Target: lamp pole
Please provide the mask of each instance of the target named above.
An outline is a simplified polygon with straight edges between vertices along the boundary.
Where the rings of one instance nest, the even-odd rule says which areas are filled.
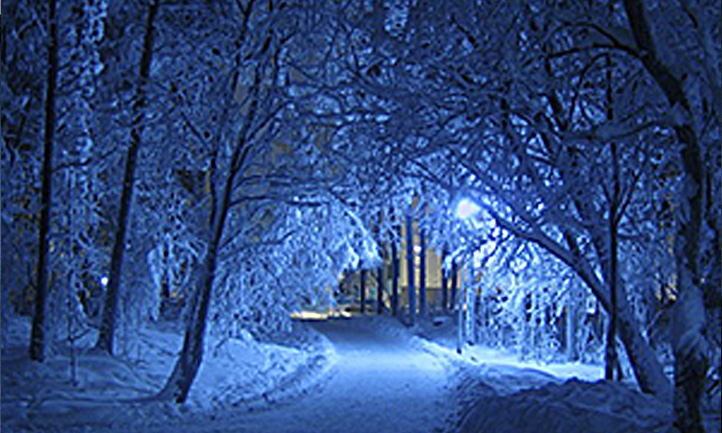
[[[462,354],[466,326],[469,325],[473,337],[473,326],[474,322],[473,313],[473,291],[469,292],[471,284],[471,268],[473,265],[473,257],[470,265],[469,263],[462,272],[461,292],[458,297],[458,317],[457,340],[456,349],[458,354]],[[481,210],[481,205],[468,198],[462,198],[456,203],[455,210],[455,216],[460,220],[473,220]],[[467,299],[468,296],[472,296],[471,300]]]

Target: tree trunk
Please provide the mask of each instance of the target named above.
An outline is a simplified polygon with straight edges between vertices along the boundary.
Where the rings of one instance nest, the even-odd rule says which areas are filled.
[[[467,341],[469,345],[473,345],[477,342],[476,337],[477,333],[476,324],[477,319],[476,302],[476,289],[474,285],[474,281],[473,258],[467,265],[464,270],[464,279],[463,283],[465,296],[466,311]]]
[[[425,232],[420,228],[419,232],[420,240],[420,249],[419,260],[420,258],[419,269],[420,276],[419,283],[419,313],[421,317],[425,317],[427,312],[426,287],[426,241]]]
[[[241,144],[233,158],[231,173],[227,176],[223,197],[219,207],[213,213],[212,236],[204,263],[197,281],[197,287],[190,317],[186,325],[182,350],[173,370],[164,387],[157,396],[163,400],[171,399],[179,403],[185,402],[198,371],[204,354],[204,339],[217,265],[217,258],[222,238],[226,219],[230,208],[231,198],[235,177],[247,156],[248,148],[240,152]],[[249,112],[254,113],[256,109],[252,108]],[[240,158],[241,163],[235,162]]]
[[[367,270],[362,268],[360,272],[360,311],[362,315],[365,314],[366,294],[366,288]]]
[[[616,221],[617,216],[616,205],[613,201],[610,207],[609,226],[610,249],[609,266],[610,270],[608,280],[610,295],[609,322],[607,335],[605,363],[605,380],[614,380],[614,372],[617,367],[618,361],[618,356],[616,346],[616,341],[618,317],[618,303],[617,299],[618,291],[618,274],[617,270],[618,260],[618,229]],[[614,188],[617,194],[619,191],[618,178],[618,164],[615,164],[617,168],[615,171]],[[612,154],[616,154],[616,145],[612,144],[613,148]],[[616,201],[616,196],[611,200]]]
[[[248,148],[241,150],[243,145],[239,144],[234,153],[230,171],[226,179],[224,192],[220,203],[213,203],[211,231],[212,235],[204,261],[197,280],[197,285],[190,316],[186,324],[183,347],[180,355],[169,378],[158,396],[162,399],[172,399],[178,403],[183,403],[187,398],[191,386],[194,381],[203,358],[205,330],[217,265],[217,258],[223,234],[226,219],[230,208],[231,198],[235,177],[247,156]],[[252,104],[251,113],[255,113],[255,104]],[[243,135],[248,132],[244,130]]]
[[[398,315],[398,292],[399,268],[400,266],[397,240],[393,238],[391,242],[392,268],[392,290],[391,303],[392,315],[397,318]],[[396,234],[398,234],[399,230],[395,230]]]
[[[456,306],[457,291],[458,281],[458,266],[456,261],[452,261],[451,272],[450,279],[451,277],[450,298],[450,307],[452,311]]]
[[[47,21],[48,33],[48,57],[44,128],[44,151],[42,171],[41,201],[40,205],[41,213],[40,217],[37,283],[35,297],[35,309],[33,318],[29,351],[30,359],[40,362],[44,361],[47,343],[46,338],[46,317],[47,297],[49,280],[48,275],[49,236],[52,199],[52,162],[56,115],[55,103],[58,68],[58,41],[56,0],[49,0]]]
[[[662,367],[653,349],[641,334],[638,324],[626,299],[621,290],[618,299],[617,332],[632,366],[635,377],[642,391],[665,399],[670,397],[670,390],[669,381],[664,374]]]
[[[379,315],[383,314],[383,294],[385,290],[384,273],[384,267],[385,267],[382,256],[382,263],[377,272],[377,297],[376,301],[377,313]]]
[[[385,267],[386,249],[381,241],[379,233],[382,221],[381,213],[378,217],[378,223],[375,228],[375,233],[378,240],[379,249],[378,251],[381,264],[377,270],[376,275],[377,282],[376,311],[377,315],[383,315],[383,294],[385,290],[384,271]]]
[[[414,253],[413,230],[412,218],[410,214],[406,214],[406,250],[407,272],[407,291],[409,314],[409,321],[411,326],[415,325],[416,313],[416,297],[414,267]]]
[[[466,325],[464,321],[465,316],[464,312],[463,303],[465,299],[465,294],[463,290],[466,290],[466,286],[462,284],[463,287],[462,294],[463,295],[458,297],[457,316],[457,331],[456,350],[458,354],[462,353],[463,348],[464,330]]]
[[[146,101],[146,87],[150,74],[154,35],[154,21],[158,11],[160,0],[151,0],[148,9],[140,66],[140,77],[133,108],[133,125],[130,135],[130,145],[127,153],[118,220],[112,253],[110,271],[106,292],[101,323],[98,338],[96,342],[96,348],[112,355],[118,308],[120,285],[126,240],[126,236],[132,202],[136,164],[142,136]]]
[[[683,170],[683,183],[687,194],[681,194],[683,202],[679,204],[681,209],[688,209],[687,215],[683,216],[678,212],[675,248],[678,294],[674,309],[672,333],[672,342],[675,359],[674,408],[676,417],[675,426],[684,432],[703,432],[700,403],[703,394],[709,357],[705,334],[706,314],[701,287],[700,252],[701,239],[704,226],[705,166],[698,138],[691,123],[694,114],[684,88],[684,75],[676,76],[659,55],[649,23],[644,5],[641,0],[624,0],[624,5],[633,35],[640,52],[640,60],[665,95],[670,107],[681,109],[685,114],[683,124],[675,126],[676,135],[682,145],[680,153]]]
[[[567,303],[566,314],[566,336],[565,340],[567,361],[572,362],[577,361],[576,344],[576,331],[577,309],[577,304],[573,293],[571,294]]]
[[[210,230],[211,236],[203,266],[197,281],[197,287],[189,319],[186,325],[182,350],[172,372],[163,389],[159,392],[158,397],[163,400],[172,399],[178,403],[182,403],[186,401],[190,388],[194,381],[203,358],[205,332],[216,271],[218,254],[227,217],[229,212],[236,177],[243,167],[251,148],[246,141],[252,122],[256,115],[258,108],[258,89],[261,79],[261,74],[256,71],[253,87],[251,89],[250,104],[246,118],[239,135],[239,140],[234,149],[228,169],[219,202],[215,199],[211,200],[211,217]]]
[[[209,248],[197,281],[196,296],[190,316],[186,325],[182,350],[172,372],[163,389],[159,394],[159,398],[163,400],[173,400],[180,404],[186,401],[191,386],[196,376],[202,360],[204,351],[204,338],[212,290],[214,282],[219,242],[213,242]]]
[[[617,278],[617,332],[624,346],[638,383],[643,392],[653,394],[663,398],[669,397],[670,389],[668,380],[664,374],[662,366],[652,348],[642,335],[638,323],[634,318],[627,299],[626,289]],[[566,259],[551,249],[546,249],[568,264],[587,285],[608,314],[611,309],[610,295],[608,293],[610,287],[609,282],[598,279],[589,265],[585,263],[578,246],[568,232],[565,236],[573,259]],[[599,245],[604,241],[592,233],[592,240],[600,257],[604,257],[607,251]],[[600,264],[603,275],[610,275],[609,260],[601,259]]]
[[[649,345],[644,339],[636,322],[628,311],[625,290],[616,277],[617,322],[617,331],[627,352],[640,388],[645,392],[667,398],[670,390],[669,383],[663,372],[662,366]],[[610,277],[611,273],[610,264],[609,233],[603,230],[589,230],[605,282],[598,279],[584,257],[572,234],[568,230],[564,235],[571,257],[563,257],[568,254],[560,250],[559,246],[548,242],[540,245],[569,265],[589,287],[608,313],[612,312]],[[589,203],[574,199],[575,206],[583,219],[592,227],[603,227],[601,218]],[[548,95],[560,125],[567,125],[566,121],[559,116],[562,112],[562,105],[555,94]],[[564,174],[567,182],[574,183],[576,174],[573,170]]]
[[[618,284],[618,331],[634,370],[635,376],[642,391],[665,398],[669,396],[670,392],[669,382],[664,374],[662,367],[656,355],[646,340],[642,337],[638,324],[634,319],[627,301],[626,291],[623,285]],[[537,231],[530,233],[520,230],[518,226],[507,221],[492,212],[492,215],[500,226],[514,235],[532,242],[549,252],[572,269],[589,288],[608,313],[610,306],[610,302],[608,294],[608,285],[597,277],[596,273],[582,253],[573,235],[567,230],[563,235],[567,244],[566,248]],[[608,260],[600,260],[603,275],[608,275]]]
[[[680,218],[675,239],[675,252],[677,271],[678,297],[675,303],[673,313],[672,342],[675,359],[674,406],[676,417],[675,424],[682,432],[704,432],[702,421],[700,404],[703,396],[707,370],[709,363],[709,350],[705,335],[706,321],[706,311],[701,287],[702,275],[700,267],[700,243],[703,229],[704,195],[704,166],[697,139],[689,125],[675,128],[684,147],[681,154],[685,171],[685,182],[694,193],[686,198],[690,214],[689,219]]]
[[[612,164],[612,194],[609,200],[608,230],[609,240],[609,270],[608,281],[610,297],[609,322],[606,345],[605,380],[614,380],[614,372],[618,363],[618,357],[616,347],[617,321],[618,268],[618,224],[621,217],[618,213],[618,206],[621,194],[619,161],[617,144],[613,139],[610,145]],[[608,122],[614,121],[612,78],[612,66],[611,57],[606,55],[606,118]]]
[[[447,254],[445,248],[441,255],[441,264],[440,268],[441,272],[441,297],[442,311],[444,314],[448,312],[448,273],[444,269],[444,262]]]

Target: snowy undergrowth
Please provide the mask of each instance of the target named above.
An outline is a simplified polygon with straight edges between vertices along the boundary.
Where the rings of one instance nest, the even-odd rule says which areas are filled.
[[[252,339],[229,339],[208,338],[205,359],[185,405],[153,401],[153,396],[163,386],[182,344],[181,334],[157,325],[141,329],[133,343],[119,357],[109,357],[89,349],[95,337],[91,332],[77,343],[76,385],[72,383],[70,351],[65,346],[42,364],[28,361],[27,353],[28,319],[17,318],[3,323],[2,372],[2,431],[66,431],[74,429],[114,429],[143,425],[177,424],[189,417],[215,417],[225,409],[242,410],[257,410],[303,393],[328,372],[334,356],[333,348],[325,337],[304,325],[302,329],[310,334],[302,348],[272,343],[259,343]]]
[[[650,395],[641,393],[633,384],[626,382],[609,382],[603,380],[603,367],[576,363],[560,364],[538,364],[515,360],[513,354],[478,346],[465,346],[463,355],[459,355],[448,348],[427,340],[423,343],[431,350],[442,354],[452,361],[456,358],[457,369],[451,381],[456,383],[454,393],[457,410],[447,422],[451,430],[471,433],[494,432],[600,432],[651,432],[670,432],[673,419],[671,404]],[[719,408],[716,413],[703,413],[706,431],[710,433],[721,432]]]
[[[447,431],[476,433],[487,432],[656,432],[667,431],[671,421],[670,406],[652,397],[641,393],[628,384],[603,382],[603,366],[577,363],[545,363],[521,360],[517,353],[478,345],[463,344],[461,355],[456,352],[456,329],[452,320],[439,321],[424,321],[407,331],[414,335],[415,344],[438,357],[445,359],[450,367],[450,381],[455,409],[446,421]]]

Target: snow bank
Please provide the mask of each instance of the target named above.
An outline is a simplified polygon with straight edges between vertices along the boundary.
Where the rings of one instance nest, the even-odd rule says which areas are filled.
[[[653,397],[631,390],[622,384],[600,381],[591,383],[573,379],[561,384],[555,383],[509,395],[491,395],[480,398],[467,414],[462,425],[462,432],[476,433],[483,432],[584,432],[588,433],[635,432],[667,432],[672,418],[669,407]]]
[[[308,327],[303,327],[311,336],[303,347],[290,347],[279,344],[257,342],[250,338],[244,340],[208,338],[205,359],[185,405],[154,401],[153,396],[163,385],[173,366],[182,342],[181,334],[158,325],[139,330],[137,337],[121,356],[112,358],[89,349],[93,339],[91,334],[77,345],[76,385],[71,382],[71,358],[68,348],[63,348],[42,364],[28,361],[27,340],[29,325],[25,319],[16,319],[3,330],[2,365],[2,431],[53,431],[123,429],[178,424],[188,417],[213,417],[221,408],[232,407],[236,410],[256,410],[304,392],[327,372],[334,356],[333,348],[324,337]]]
[[[451,320],[440,324],[430,320],[413,328],[417,344],[429,352],[448,361],[456,369],[451,372],[452,396],[456,409],[446,421],[447,430],[472,433],[493,432],[606,432],[668,432],[671,420],[670,406],[652,397],[641,393],[625,384],[603,381],[603,366],[577,363],[546,363],[522,360],[514,352],[477,345],[463,344],[462,354],[456,353],[456,329]]]

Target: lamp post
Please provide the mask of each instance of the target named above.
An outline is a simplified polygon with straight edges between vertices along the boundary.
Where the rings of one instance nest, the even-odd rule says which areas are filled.
[[[464,342],[464,331],[466,324],[463,320],[468,307],[473,306],[473,299],[467,301],[467,293],[470,293],[472,297],[474,292],[467,292],[471,282],[471,275],[468,266],[463,273],[466,278],[462,278],[461,291],[458,297],[458,317],[457,340],[456,349],[458,354],[461,354]],[[481,210],[481,206],[470,198],[461,198],[456,204],[454,213],[457,218],[462,221],[470,221],[474,219]]]

